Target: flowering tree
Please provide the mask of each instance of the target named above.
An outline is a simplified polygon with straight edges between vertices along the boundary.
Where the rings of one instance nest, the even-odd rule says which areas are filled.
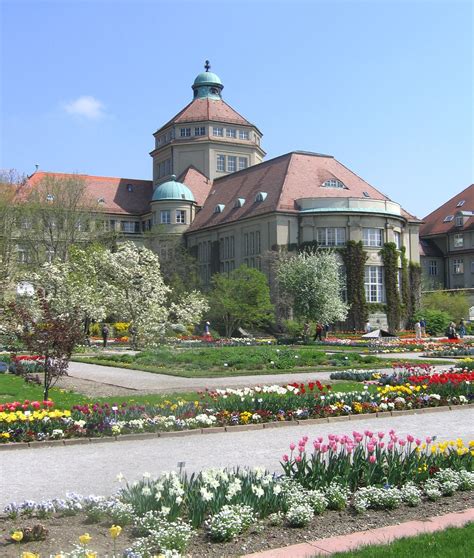
[[[303,252],[280,262],[277,273],[280,286],[293,300],[293,309],[297,317],[303,320],[312,320],[327,324],[346,319],[348,307],[343,301],[341,296],[342,284],[340,273],[341,265],[335,253],[326,249],[313,252]]]
[[[157,255],[146,248],[138,246],[131,242],[127,242],[120,245],[116,252],[105,251],[102,263],[102,271],[101,276],[107,285],[110,310],[117,313],[125,320],[130,322],[135,331],[134,340],[135,344],[140,341],[153,342],[164,335],[167,324],[177,319],[189,323],[198,322],[207,307],[204,297],[196,292],[183,294],[180,301],[169,305],[168,298],[171,291],[170,287],[166,286],[162,278],[159,259]]]

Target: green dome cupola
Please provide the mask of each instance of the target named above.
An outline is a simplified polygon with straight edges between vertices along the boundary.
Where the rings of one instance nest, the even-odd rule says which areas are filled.
[[[194,92],[194,99],[203,98],[220,99],[223,87],[224,87],[219,77],[214,73],[209,71],[211,67],[208,60],[205,61],[205,72],[201,72],[195,79],[192,88]]]
[[[170,180],[159,185],[155,190],[152,198],[152,202],[159,201],[170,200],[195,202],[194,196],[190,189],[185,185],[176,181],[176,176],[172,175]]]

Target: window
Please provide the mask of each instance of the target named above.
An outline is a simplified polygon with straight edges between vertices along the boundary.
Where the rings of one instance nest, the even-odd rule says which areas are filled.
[[[465,204],[465,200],[461,200],[457,203],[456,207],[461,207]]]
[[[226,137],[231,138],[236,138],[237,136],[237,130],[232,128],[227,128],[226,131]]]
[[[160,178],[168,175],[171,174],[171,159],[168,159],[158,164],[158,178]]]
[[[195,127],[194,135],[197,136],[204,136],[206,132],[206,128],[204,127]]]
[[[340,181],[336,179],[328,179],[330,180],[326,180],[322,185],[323,187],[330,188],[345,188],[345,185]]]
[[[218,172],[225,172],[225,156],[223,155],[217,155],[217,166],[216,168]]]
[[[234,172],[238,169],[236,168],[237,162],[237,157],[235,156],[228,156],[227,159],[227,171],[230,172]]]
[[[238,166],[239,164],[238,170],[242,170],[247,168],[248,166],[248,161],[247,157],[239,157],[238,160]]]
[[[452,215],[448,215],[444,218],[443,222],[451,222],[453,220],[454,216]]]
[[[187,128],[181,128],[180,131],[180,137],[190,137],[191,135],[191,128],[185,127]]]
[[[245,202],[245,198],[237,198],[234,205],[235,208],[239,208],[243,206]]]
[[[176,210],[176,223],[182,224],[186,224],[186,211],[184,210]]]
[[[161,210],[160,213],[160,223],[163,224],[169,224],[171,223],[170,210]]]
[[[463,259],[454,259],[453,262],[453,273],[456,274],[463,274],[464,272],[464,264]]]
[[[104,204],[105,203],[105,199],[103,197],[99,197],[101,198],[98,198],[97,202],[100,204]]]
[[[319,245],[324,246],[338,246],[346,244],[346,228],[317,228],[317,240]]]
[[[217,137],[223,137],[224,133],[224,132],[222,127],[213,127],[213,135]]]
[[[244,140],[249,140],[249,131],[245,130],[239,130],[239,139]]]
[[[49,202],[53,202],[55,198],[56,197],[52,194],[47,194],[46,199]]]
[[[364,197],[369,198],[370,198],[370,194],[366,191],[363,192]]]
[[[135,222],[133,221],[121,221],[121,231],[127,233],[134,233],[135,231]]]
[[[133,185],[131,184],[127,184],[127,191],[129,192],[133,192]]]
[[[258,192],[255,198],[256,203],[257,202],[261,202],[265,200],[267,196],[267,193],[265,192]]]
[[[457,227],[462,227],[464,224],[464,219],[462,215],[457,215],[456,218],[455,223]]]
[[[369,246],[378,247],[382,246],[383,229],[371,228],[363,228],[363,242],[364,246]]]
[[[454,237],[454,248],[463,247],[463,234],[455,234]]]
[[[255,234],[255,252],[256,254],[260,254],[261,250],[261,246],[260,231],[256,231]]]
[[[244,251],[244,256],[248,256],[249,254],[249,237],[248,233],[245,233],[244,236],[244,248],[243,253]]]
[[[383,302],[384,300],[383,268],[380,266],[365,266],[365,290],[366,298],[367,302]]]
[[[438,261],[436,260],[429,260],[428,265],[428,275],[431,276],[437,276],[438,274]]]
[[[222,213],[225,207],[225,205],[223,204],[219,204],[215,207],[214,212],[215,213]]]
[[[394,231],[394,242],[398,250],[402,249],[401,248],[401,233]]]

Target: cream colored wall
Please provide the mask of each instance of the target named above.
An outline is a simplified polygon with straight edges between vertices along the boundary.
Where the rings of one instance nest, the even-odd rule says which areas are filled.
[[[165,234],[179,235],[184,233],[190,225],[195,215],[195,205],[189,202],[182,202],[175,200],[163,201],[152,202],[153,226],[163,228],[162,233]],[[176,218],[176,210],[186,210],[186,224],[180,224],[175,222]],[[170,210],[171,224],[161,224],[161,218],[160,211],[163,210]]]

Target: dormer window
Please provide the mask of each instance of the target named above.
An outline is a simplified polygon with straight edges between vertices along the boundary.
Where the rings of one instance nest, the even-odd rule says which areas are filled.
[[[263,202],[266,198],[268,194],[265,192],[258,192],[255,198],[255,201],[258,202]]]
[[[340,181],[336,179],[330,179],[325,181],[322,185],[322,187],[329,188],[336,188],[343,189],[347,187]]]
[[[127,184],[127,191],[129,192],[133,192],[133,185],[131,184]]]
[[[245,202],[245,198],[237,198],[234,205],[235,208],[239,208],[243,206]]]
[[[101,198],[98,198],[97,202],[100,204],[104,204],[105,203],[105,199],[103,197],[99,197]]]
[[[461,207],[465,204],[465,200],[461,200],[457,203],[456,207]]]
[[[369,198],[370,198],[370,194],[366,191],[363,192],[364,197]]]
[[[443,222],[451,222],[454,218],[454,216],[452,215],[448,215],[444,218]]]
[[[455,223],[457,227],[462,227],[464,224],[464,220],[463,215],[457,215],[456,218]]]
[[[53,202],[55,198],[53,194],[47,194],[46,199],[47,202]]]
[[[219,204],[215,206],[214,213],[222,213],[225,207],[225,205],[223,204]]]

